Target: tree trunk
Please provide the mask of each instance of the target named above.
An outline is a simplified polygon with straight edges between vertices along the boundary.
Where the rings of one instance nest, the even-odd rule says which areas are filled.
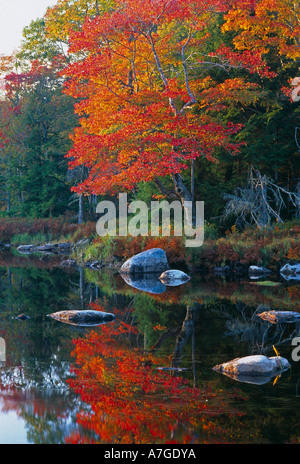
[[[79,205],[78,210],[78,224],[84,223],[83,222],[84,219],[83,214],[83,196],[84,195],[80,194],[78,196]]]
[[[180,174],[174,174],[173,177],[172,175],[176,194],[179,198],[181,202],[185,212],[185,222],[189,224],[194,227],[196,224],[195,207],[194,196],[194,192],[189,191],[187,187],[185,186]]]

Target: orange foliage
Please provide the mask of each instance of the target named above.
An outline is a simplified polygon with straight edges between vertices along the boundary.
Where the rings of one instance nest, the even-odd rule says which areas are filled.
[[[149,237],[135,236],[120,237],[116,236],[114,242],[113,255],[123,260],[131,257],[136,254],[149,249],[156,248],[162,248],[166,253],[170,262],[178,262],[186,260],[186,249],[182,237],[170,237],[166,236],[158,237],[147,236]],[[97,237],[94,241],[94,243],[101,242],[102,239]]]
[[[287,256],[287,258],[294,260],[299,260],[300,258],[300,244],[299,240],[298,243],[293,241],[292,244],[289,249]]]
[[[184,424],[185,432],[180,437],[181,443],[189,443],[197,439],[193,431],[196,427],[201,429],[205,437],[209,436],[218,441],[222,435],[222,440],[226,440],[226,432],[212,419],[215,414],[226,412],[226,406],[220,401],[215,401],[215,394],[207,388],[203,390],[191,387],[188,381],[182,378],[157,369],[164,361],[151,354],[145,354],[131,346],[128,335],[137,332],[132,326],[122,322],[101,326],[98,331],[92,331],[83,339],[76,340],[74,353],[77,367],[73,369],[77,377],[68,381],[71,387],[80,394],[83,400],[91,405],[93,414],[82,413],[78,417],[78,422],[98,435],[97,443],[177,443],[176,430],[179,424]],[[84,442],[83,438],[74,435],[69,438],[68,443]]]
[[[237,2],[230,10],[225,18],[226,20],[223,26],[223,31],[234,31],[239,33],[234,39],[234,44],[237,50],[241,51],[246,50],[257,54],[261,57],[273,49],[277,49],[279,55],[295,60],[300,57],[299,40],[300,32],[299,3],[292,0],[255,0],[253,1]]]
[[[242,78],[229,80],[219,85],[206,77],[199,79],[190,70],[192,65],[197,66],[209,35],[208,30],[217,14],[227,11],[228,5],[225,0],[214,0],[209,3],[205,0],[158,0],[146,1],[128,0],[124,2],[115,1],[115,8],[93,18],[87,17],[81,29],[70,33],[70,51],[77,59],[63,71],[66,82],[65,92],[77,99],[75,109],[81,120],[73,135],[73,146],[68,155],[71,167],[86,165],[89,169],[89,177],[74,190],[97,194],[111,193],[132,188],[140,181],[147,182],[161,176],[176,174],[188,167],[189,162],[201,156],[215,163],[214,152],[217,147],[235,154],[239,152],[240,144],[233,142],[233,137],[241,128],[241,124],[223,123],[215,113],[232,103],[232,98],[242,104],[256,99],[257,86],[245,82]],[[188,64],[188,57],[193,57],[193,62]]]
[[[293,287],[288,287],[288,291],[289,297],[293,303],[297,304],[299,308],[300,296],[300,288],[299,288],[296,286],[291,286]],[[298,310],[300,311],[300,307]],[[296,309],[297,311],[297,308]]]

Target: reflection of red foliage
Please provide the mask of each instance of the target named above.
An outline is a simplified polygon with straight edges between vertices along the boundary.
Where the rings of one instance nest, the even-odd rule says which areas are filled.
[[[226,412],[226,408],[221,400],[216,401],[216,395],[206,387],[205,390],[191,387],[188,381],[164,371],[159,371],[157,367],[163,365],[163,361],[150,354],[145,355],[130,345],[129,337],[137,333],[135,328],[123,322],[101,326],[97,332],[93,331],[84,339],[76,339],[74,354],[76,358],[75,378],[68,381],[71,387],[80,394],[83,400],[91,405],[93,414],[79,414],[78,423],[94,431],[99,438],[99,443],[179,443],[190,443],[196,440],[195,430],[200,429],[202,433],[211,435],[218,442],[220,434],[227,435],[216,422],[210,420],[212,415]],[[69,437],[68,443],[82,443],[90,440],[74,435]]]

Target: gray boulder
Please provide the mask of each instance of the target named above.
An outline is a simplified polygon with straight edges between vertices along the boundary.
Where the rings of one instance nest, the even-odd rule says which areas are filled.
[[[218,365],[216,365],[213,369],[222,373],[226,374],[237,375],[266,376],[273,375],[277,375],[281,372],[287,370],[290,366],[289,362],[285,358],[278,356],[273,357],[269,357],[262,355],[254,355],[241,358],[237,358],[231,361]]]
[[[179,270],[167,270],[161,274],[159,278],[162,283],[169,286],[175,286],[180,285],[190,280],[190,276],[189,276],[185,273]]]
[[[64,243],[59,243],[55,244],[49,243],[42,245],[20,245],[17,249],[19,252],[24,254],[29,253],[39,252],[48,253],[57,253],[55,252],[64,253],[68,253],[70,252],[72,248],[72,244],[68,242]]]
[[[77,264],[75,260],[67,259],[69,260],[63,260],[60,264],[60,266],[75,267],[77,266]]]
[[[292,323],[300,321],[300,313],[292,311],[265,311],[256,315],[261,318],[263,320],[265,320],[274,324],[279,323]]]
[[[159,248],[153,248],[140,253],[135,255],[129,259],[121,266],[120,271],[121,274],[133,275],[142,274],[153,273],[160,274],[165,271],[169,269],[169,265],[165,251]]]
[[[103,311],[87,310],[67,310],[65,311],[61,311],[54,313],[48,314],[48,317],[50,317],[61,322],[67,323],[72,325],[81,326],[95,326],[109,322],[113,321],[115,319],[115,315],[111,313],[101,312]]]
[[[51,253],[54,251],[55,251],[55,245],[51,244],[45,244],[43,245],[38,245],[34,247],[32,251],[36,252],[40,252]]]

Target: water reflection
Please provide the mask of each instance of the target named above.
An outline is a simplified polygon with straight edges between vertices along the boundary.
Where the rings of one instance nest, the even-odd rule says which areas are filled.
[[[154,291],[152,285],[142,283],[133,285],[123,280],[119,274],[81,269],[77,270],[58,267],[56,261],[24,256],[21,263],[12,258],[13,265],[0,268],[0,335],[6,344],[6,358],[1,370],[0,430],[6,419],[8,424],[14,419],[26,427],[27,443],[114,442],[122,440],[151,440],[158,443],[173,441],[182,442],[282,442],[295,440],[298,399],[295,394],[300,376],[299,363],[293,362],[291,371],[281,377],[274,386],[272,378],[268,382],[254,385],[225,377],[211,371],[214,365],[238,357],[256,353],[274,356],[273,345],[291,362],[291,341],[300,331],[294,324],[270,324],[256,316],[266,308],[299,311],[299,286],[290,284],[273,287],[254,286],[248,281],[233,281],[196,275],[185,285]],[[100,305],[103,311],[114,312],[116,324],[90,328],[59,324],[46,315],[64,310],[87,310],[91,305]],[[120,405],[121,416],[111,417],[98,401],[105,387],[106,400],[113,400]],[[191,396],[198,394],[198,401],[188,401],[188,395],[175,396],[178,408],[174,408],[174,389],[171,395],[166,393],[165,384],[172,390],[182,382],[180,389],[188,388]],[[98,381],[87,391],[79,391],[76,383],[90,372],[90,378],[97,374]],[[75,340],[81,340],[79,345],[87,347],[94,361],[91,372],[85,350],[78,351]],[[147,390],[158,372],[162,383],[156,383],[157,391]],[[118,417],[123,425],[128,425],[126,438],[116,427]],[[120,388],[118,397],[112,397],[110,389],[115,389],[116,383]],[[86,369],[74,371],[70,368],[75,362]],[[126,410],[132,412],[130,425],[124,415]],[[103,335],[105,330],[117,330],[121,332],[106,334],[106,344]],[[20,441],[24,440],[24,433],[16,425]],[[13,319],[20,314],[28,315],[28,320]],[[142,436],[138,435],[141,423],[146,424]],[[99,373],[103,367],[106,373],[105,383]],[[242,421],[234,412],[247,415]],[[150,415],[151,410],[160,411],[159,415]],[[91,342],[100,349],[93,352]],[[104,411],[108,419],[101,423]],[[170,421],[162,421],[160,417],[170,417]],[[118,358],[118,371],[114,370]]]
[[[164,293],[166,289],[166,285],[163,284],[159,279],[159,273],[157,276],[152,274],[145,274],[134,276],[134,277],[129,275],[121,274],[122,279],[129,285],[134,288],[141,291],[148,292],[146,293],[160,294]]]

